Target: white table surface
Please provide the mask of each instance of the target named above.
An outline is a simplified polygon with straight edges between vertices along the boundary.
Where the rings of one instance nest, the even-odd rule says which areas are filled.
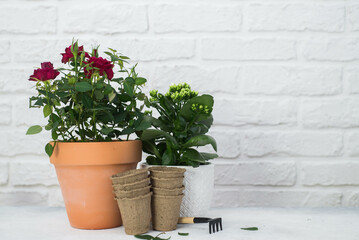
[[[171,236],[171,240],[181,239],[182,240],[205,240],[210,239],[237,240],[258,240],[262,239],[271,240],[349,240],[359,240],[359,208],[328,208],[306,209],[276,208],[234,208],[230,209],[213,209],[209,212],[208,217],[222,217],[223,221],[223,230],[214,234],[208,234],[208,224],[179,224],[177,230],[170,232],[163,236]],[[90,240],[94,239],[101,240],[114,240],[137,239],[132,236],[126,235],[123,227],[104,230],[81,230],[72,228],[68,222],[65,209],[61,208],[39,207],[0,207],[0,240],[43,240]],[[259,231],[250,231],[240,230],[244,227],[258,227]],[[188,232],[190,236],[179,236],[177,232]],[[153,231],[148,234],[155,235],[160,232]]]

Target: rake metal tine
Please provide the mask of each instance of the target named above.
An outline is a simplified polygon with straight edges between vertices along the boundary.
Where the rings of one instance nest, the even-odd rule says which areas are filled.
[[[219,230],[219,220],[218,222],[217,220],[216,225],[217,233]]]
[[[214,234],[216,232],[215,228],[215,224],[214,223],[210,223],[212,224],[212,229]]]
[[[220,223],[219,221],[220,226],[220,229],[223,230],[222,227],[222,219],[220,217]]]
[[[209,234],[212,234],[211,227],[211,223],[209,221]]]

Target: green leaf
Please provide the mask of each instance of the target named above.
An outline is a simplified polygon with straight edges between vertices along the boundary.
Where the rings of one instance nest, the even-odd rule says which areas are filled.
[[[160,130],[154,129],[145,129],[141,136],[142,141],[143,140],[148,140],[155,139],[159,138],[164,137],[169,140],[170,140],[173,145],[176,146],[178,145],[176,139],[172,136],[166,132]]]
[[[154,238],[153,236],[149,235],[135,235],[133,236],[139,239],[146,239],[150,240]]]
[[[205,160],[202,156],[197,150],[193,149],[186,149],[183,154],[182,157],[186,159],[188,159],[192,161],[197,161],[204,162]]]
[[[184,105],[178,114],[182,116],[188,121],[192,120],[196,115],[196,114],[192,109],[192,104],[198,104],[206,106],[208,106],[210,111],[209,110],[209,114],[200,114],[202,115],[200,121],[209,117],[212,110],[213,110],[213,106],[214,102],[213,97],[210,95],[200,95],[202,96],[197,96],[191,99],[185,104]]]
[[[116,94],[113,90],[112,92],[108,94],[109,101],[110,103],[115,99],[116,95]]]
[[[101,129],[101,132],[106,135],[107,135],[114,131],[114,129],[113,128],[109,128],[105,127]]]
[[[127,94],[131,97],[133,97],[134,92],[134,88],[135,80],[133,78],[127,77],[124,82],[124,89]]]
[[[32,126],[27,130],[26,135],[31,135],[39,133],[42,131],[42,127],[39,125],[35,125],[33,126]]]
[[[190,234],[188,233],[184,233],[178,232],[178,235],[183,236],[188,236]]]
[[[208,153],[200,152],[200,153],[202,156],[204,160],[208,160],[216,158],[218,158],[218,155],[213,153]]]
[[[243,230],[253,231],[257,231],[259,229],[256,227],[249,227],[247,228],[240,228]]]
[[[208,135],[198,135],[200,136],[195,136],[188,140],[183,146],[184,147],[200,146],[204,146],[208,144],[211,144],[214,150],[217,151],[217,146],[216,142],[214,138]]]
[[[104,93],[100,90],[95,90],[94,93],[96,99],[99,100],[103,99],[104,97]]]
[[[161,160],[153,156],[149,156],[146,158],[146,162],[150,165],[162,165],[162,164]]]
[[[165,165],[173,165],[175,161],[175,157],[172,151],[172,149],[170,144],[167,140],[166,143],[166,150],[163,155],[162,158],[162,164]]]
[[[135,84],[137,85],[141,85],[145,83],[146,83],[147,80],[144,78],[138,77],[140,78],[136,78],[135,80]]]
[[[75,85],[75,89],[80,92],[86,92],[92,90],[92,85],[90,83],[86,82],[77,82]]]
[[[93,101],[90,96],[86,95],[88,94],[83,94],[82,97],[82,102],[85,108],[89,108],[88,109],[93,107]]]
[[[45,105],[43,109],[43,111],[44,117],[45,117],[49,116],[52,112],[52,107],[49,105]]]
[[[45,150],[45,151],[50,158],[52,154],[54,149],[54,145],[53,147],[49,142],[47,145],[46,143]]]

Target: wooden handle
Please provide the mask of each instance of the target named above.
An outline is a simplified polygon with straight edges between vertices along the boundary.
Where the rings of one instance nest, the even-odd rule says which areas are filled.
[[[194,217],[181,217],[183,218],[179,218],[178,223],[189,224],[193,224],[194,222]]]

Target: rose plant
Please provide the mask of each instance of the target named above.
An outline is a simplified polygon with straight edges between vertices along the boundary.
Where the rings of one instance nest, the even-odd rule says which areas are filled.
[[[143,142],[143,151],[149,154],[146,160],[149,165],[178,165],[198,167],[200,165],[208,164],[208,160],[218,157],[218,154],[201,152],[197,151],[194,147],[204,146],[210,144],[216,152],[217,146],[214,138],[206,134],[213,123],[213,118],[212,113],[214,101],[212,96],[206,94],[198,96],[198,92],[192,91],[190,86],[186,83],[175,85],[170,86],[169,91],[165,94],[158,93],[157,89],[150,92],[151,97],[146,104],[156,109],[159,114],[158,118],[148,116],[154,129],[145,129],[140,137]]]
[[[51,132],[54,144],[47,144],[45,148],[46,153],[51,156],[57,141],[72,142],[103,142],[117,140],[128,140],[131,134],[140,132],[150,127],[150,122],[142,111],[144,106],[143,102],[146,96],[142,92],[142,88],[147,80],[137,74],[135,67],[127,67],[129,58],[120,54],[116,50],[110,49],[106,53],[108,59],[99,56],[98,48],[93,48],[91,52],[86,52],[83,46],[79,46],[76,40],[62,54],[62,63],[67,64],[65,68],[54,69],[53,64],[49,62],[42,63],[40,68],[35,70],[28,80],[36,82],[37,95],[30,98],[30,108],[42,108],[44,117],[48,120],[47,125],[43,126],[38,125],[32,126],[28,129],[27,134],[35,134],[41,132],[43,128]]]

